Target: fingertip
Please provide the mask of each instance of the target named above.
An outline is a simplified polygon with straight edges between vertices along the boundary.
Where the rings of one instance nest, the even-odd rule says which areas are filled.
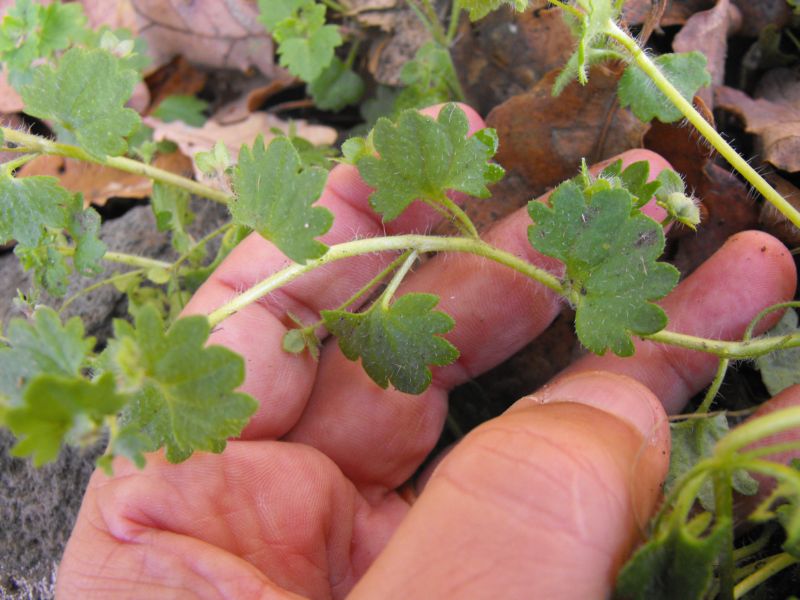
[[[469,125],[469,135],[471,135],[477,131],[486,127],[486,124],[483,118],[479,115],[475,109],[468,105],[463,103],[457,102],[456,104],[466,115]],[[433,105],[420,110],[421,113],[428,116],[436,118],[441,110],[450,103],[442,103]]]

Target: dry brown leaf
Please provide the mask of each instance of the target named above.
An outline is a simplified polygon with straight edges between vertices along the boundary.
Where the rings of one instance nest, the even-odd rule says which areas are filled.
[[[86,204],[102,206],[111,198],[145,198],[150,196],[152,191],[152,183],[149,179],[96,164],[52,155],[42,155],[20,168],[20,176],[46,175],[58,178],[63,186],[70,191],[83,194]],[[177,152],[158,156],[154,162],[156,167],[185,176],[192,176],[192,165],[190,160],[182,154]]]
[[[497,129],[500,141],[497,159],[504,167],[520,171],[530,183],[535,195],[576,174],[583,157],[590,164],[632,148],[640,147],[647,126],[634,117],[628,110],[619,108],[616,102],[616,87],[620,73],[603,67],[594,67],[591,72],[588,85],[582,87],[576,81],[566,87],[560,96],[553,97],[551,91],[557,72],[553,71],[545,77],[528,93],[515,96],[493,110],[487,117],[488,125]]]
[[[741,14],[735,6],[731,5],[730,0],[719,0],[713,9],[698,12],[691,16],[676,36],[673,42],[673,49],[677,52],[701,51],[708,59],[708,69],[711,75],[713,85],[722,85],[725,73],[725,62],[727,51],[727,39],[729,32],[738,29],[741,23]],[[704,87],[697,93],[709,107],[713,108],[713,93],[711,87]]]
[[[258,11],[255,0],[82,0],[92,25],[107,24],[113,27],[127,27],[146,40],[155,68],[167,63],[179,54],[194,64],[214,68],[227,68],[247,71],[254,66],[268,77],[286,76],[286,72],[275,64],[273,42],[257,19]]]
[[[206,74],[193,67],[183,56],[179,56],[163,66],[146,78],[146,82],[151,94],[151,108],[155,108],[167,97],[173,95],[194,95],[201,91],[205,85],[207,78]]]
[[[575,42],[558,9],[547,9],[542,2],[536,2],[531,10],[520,13],[509,11],[497,11],[470,26],[465,22],[453,53],[456,70],[461,76],[462,84],[469,101],[483,115],[512,96],[526,92],[548,72],[562,67],[574,50]]]
[[[43,155],[26,164],[19,172],[20,176],[44,175],[57,177],[65,188],[73,192],[83,193],[86,203],[103,206],[109,198],[144,198],[149,196],[152,190],[151,183],[147,178],[122,172],[95,164],[57,156]]]
[[[335,142],[337,135],[336,129],[319,125],[313,125],[301,120],[287,122],[265,112],[251,113],[245,120],[236,123],[221,125],[213,118],[208,120],[202,128],[191,127],[180,121],[165,123],[152,117],[145,117],[145,123],[154,129],[154,140],[169,140],[177,144],[183,154],[192,158],[198,152],[210,150],[220,140],[227,146],[232,158],[236,158],[240,149],[243,144],[250,145],[258,135],[263,135],[266,142],[276,136],[271,130],[275,128],[287,133],[293,128],[295,134],[308,140],[316,145],[329,145]],[[195,175],[200,178],[202,174],[196,171]]]
[[[796,94],[800,83],[791,75],[787,75],[793,79],[783,89],[786,94],[781,101],[774,101],[762,98],[754,99],[743,92],[726,86],[720,86],[715,89],[716,105],[733,113],[743,120],[747,132],[756,134],[760,152],[764,159],[780,169],[790,172],[800,171],[800,103],[789,94]]]

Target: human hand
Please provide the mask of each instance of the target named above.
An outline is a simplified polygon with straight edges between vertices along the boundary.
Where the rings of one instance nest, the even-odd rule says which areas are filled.
[[[62,598],[320,598],[349,596],[353,598],[606,598],[616,575],[658,500],[669,457],[669,433],[664,410],[676,411],[711,379],[717,361],[711,356],[639,341],[635,358],[591,357],[581,359],[552,383],[468,435],[421,482],[425,487],[412,505],[398,491],[434,447],[446,417],[448,391],[505,359],[543,331],[560,310],[557,296],[501,266],[470,256],[437,256],[417,269],[403,284],[403,291],[429,291],[442,297],[439,307],[458,323],[448,338],[462,351],[458,363],[436,370],[431,388],[418,397],[379,388],[332,343],[325,343],[318,363],[306,355],[289,355],[280,349],[289,311],[311,322],[321,309],[338,305],[386,265],[387,256],[366,256],[331,264],[225,320],[212,335],[211,343],[226,345],[247,358],[247,378],[244,387],[261,405],[241,439],[230,442],[222,455],[197,454],[181,465],[168,465],[161,455],[151,455],[143,472],[119,460],[112,478],[94,474],[59,571],[57,595]],[[789,253],[774,239],[759,232],[738,234],[663,301],[673,330],[736,339],[758,310],[794,296],[795,270]],[[400,219],[385,225],[368,208],[368,191],[350,166],[337,166],[320,201],[337,215],[333,227],[323,240],[331,245],[358,236],[426,230],[436,218],[425,206],[412,206]],[[245,239],[194,297],[186,312],[206,314],[282,266],[286,259],[261,237]],[[522,210],[499,223],[485,236],[494,244],[549,269],[557,264],[537,254],[526,241],[527,214]],[[637,150],[623,156],[626,163],[647,159],[655,176],[667,163],[653,154]],[[478,116],[468,111],[473,131],[483,125]]]

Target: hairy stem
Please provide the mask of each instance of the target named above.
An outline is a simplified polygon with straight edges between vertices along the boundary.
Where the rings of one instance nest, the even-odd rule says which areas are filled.
[[[191,194],[209,199],[226,205],[233,197],[222,191],[170,172],[129,158],[108,156],[101,158],[94,157],[79,147],[55,142],[44,138],[5,127],[1,127],[5,140],[22,146],[31,151],[47,154],[67,157],[102,165],[133,174],[143,176],[158,182],[175,186],[186,190]]]
[[[764,561],[763,566],[740,582],[734,588],[733,593],[734,599],[739,599],[756,587],[780,571],[798,562],[798,559],[784,552]]]
[[[752,340],[736,341],[729,341],[704,338],[670,331],[663,330],[653,334],[642,336],[643,339],[716,355],[722,358],[737,360],[753,358],[767,354],[776,350],[800,346],[800,333],[786,335],[763,337]]]
[[[223,320],[264,296],[296,279],[305,273],[336,261],[365,254],[380,252],[414,250],[421,254],[435,252],[463,252],[481,256],[507,266],[541,283],[560,295],[565,295],[566,291],[558,278],[510,253],[498,249],[478,239],[459,237],[450,237],[415,235],[403,235],[390,237],[370,238],[343,243],[330,247],[323,257],[301,264],[294,263],[257,284],[210,314],[208,318],[213,328]]]
[[[390,302],[403,280],[409,272],[418,257],[418,253],[415,249],[408,256],[391,280],[382,294],[380,302],[383,309],[388,310]]]
[[[108,251],[103,256],[103,260],[110,262],[146,269],[157,268],[169,269],[173,266],[172,263],[155,259],[130,254]],[[70,246],[61,246],[56,249],[65,256],[74,256],[75,252],[75,248]]]
[[[135,275],[144,273],[146,270],[141,268],[121,273],[118,273],[110,277],[104,279],[86,287],[78,291],[63,302],[58,311],[61,316],[64,312],[75,300],[82,296],[90,293],[107,285],[113,284],[118,281],[122,281]]]
[[[709,410],[722,384],[729,365],[730,359],[722,358],[719,363],[717,371],[713,380],[707,391],[705,397],[695,413],[708,413]]]
[[[638,45],[636,41],[617,25],[612,19],[608,21],[606,32],[626,49],[635,63],[656,85],[665,95],[726,160],[757,190],[789,220],[797,227],[800,227],[800,213],[738,154],[724,139],[679,92],[662,73],[658,67]]]

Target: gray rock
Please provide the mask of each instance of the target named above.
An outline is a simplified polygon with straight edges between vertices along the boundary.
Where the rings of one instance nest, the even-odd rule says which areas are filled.
[[[29,461],[10,457],[9,452],[15,441],[9,431],[0,430],[0,600],[46,599],[52,597],[55,571],[70,533],[97,456],[102,452],[102,446],[84,450],[64,448],[57,462],[39,469],[33,468]],[[102,225],[102,238],[111,250],[168,260],[175,258],[166,234],[157,231],[151,210],[146,205],[128,211],[122,217],[108,221]],[[83,318],[88,334],[97,337],[99,344],[104,344],[111,332],[112,320],[126,315],[126,299],[112,286],[105,286],[79,298],[66,309],[65,316],[79,315]],[[0,255],[0,322],[7,323],[11,318],[24,316],[13,300],[17,289],[28,290],[31,278],[21,270],[13,254]],[[192,228],[196,235],[213,230],[226,220],[227,212],[225,207],[199,200],[194,206],[197,218]],[[72,283],[66,297],[126,267],[114,266],[95,280],[83,279]],[[48,302],[58,308],[60,301]]]

